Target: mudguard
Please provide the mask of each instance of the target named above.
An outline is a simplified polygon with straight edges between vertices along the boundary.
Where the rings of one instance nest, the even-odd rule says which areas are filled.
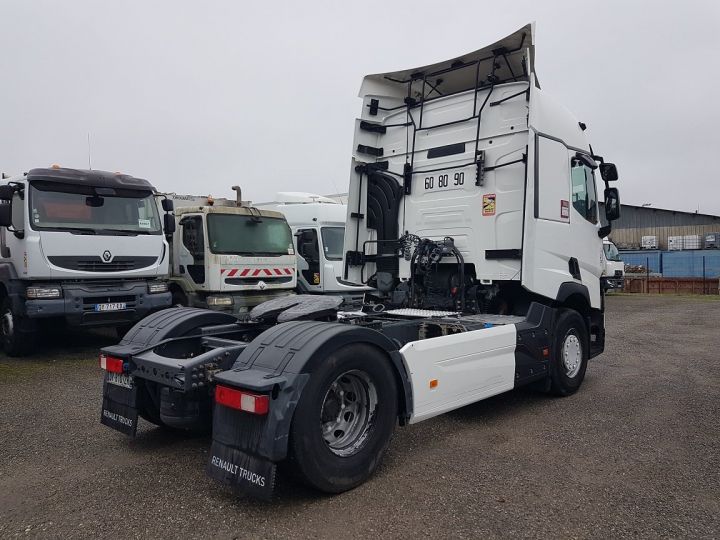
[[[195,308],[169,308],[150,315],[139,322],[130,330],[119,344],[102,348],[102,353],[127,360],[135,354],[145,351],[167,339],[189,335],[203,327],[234,323],[238,320],[230,314]],[[108,383],[106,374],[103,389],[103,400],[101,412],[101,423],[130,436],[134,436],[137,428],[138,413],[143,414],[143,400],[152,399],[147,390],[147,381],[135,377],[131,388],[116,385]],[[172,416],[167,416],[163,419],[172,426]],[[196,401],[192,401],[189,405],[196,405]]]
[[[387,352],[402,389],[400,406],[401,414],[408,418],[412,410],[412,398],[410,382],[395,343],[381,333],[368,328],[345,324],[310,321],[293,321],[272,327],[253,340],[239,356],[232,369],[218,374],[214,380],[219,384],[271,395],[270,412],[264,416],[258,416],[215,404],[213,420],[213,440],[207,471],[210,476],[245,492],[260,496],[269,496],[272,492],[275,463],[287,458],[289,433],[294,411],[303,389],[316,367],[333,351],[351,343],[367,343]],[[265,478],[263,489],[254,481],[260,477]]]
[[[228,313],[197,308],[178,307],[165,309],[154,313],[146,317],[133,326],[126,334],[119,344],[103,348],[103,352],[122,357],[126,357],[134,352],[145,349],[171,338],[189,335],[189,333],[201,327],[236,323],[238,318]]]

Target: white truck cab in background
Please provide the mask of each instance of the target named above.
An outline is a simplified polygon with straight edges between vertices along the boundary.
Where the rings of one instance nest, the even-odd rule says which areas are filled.
[[[171,296],[168,290],[168,248],[163,232],[163,220],[154,198],[155,189],[149,182],[129,175],[92,170],[76,170],[56,167],[32,169],[24,175],[4,179],[0,185],[0,331],[5,352],[13,357],[30,352],[37,339],[35,335],[42,325],[41,320],[51,325],[63,321],[72,326],[114,326],[122,330],[151,312],[171,305]]]
[[[353,300],[360,300],[365,292],[373,290],[369,287],[355,284],[341,279],[342,271],[343,247],[347,207],[333,199],[315,194],[299,192],[279,192],[274,202],[258,204],[259,208],[277,211],[285,216],[293,232],[298,259],[298,292],[308,294],[334,294],[341,295]]]
[[[296,286],[296,258],[290,229],[283,215],[272,210],[255,208],[239,200],[186,195],[166,194],[162,196],[173,201],[177,226],[171,241],[171,267],[170,286],[174,304],[193,307],[200,307],[240,314],[265,301],[293,293]]]
[[[603,261],[604,267],[602,281],[606,290],[622,290],[624,287],[624,263],[620,257],[619,251],[615,245],[608,237],[603,239]]]

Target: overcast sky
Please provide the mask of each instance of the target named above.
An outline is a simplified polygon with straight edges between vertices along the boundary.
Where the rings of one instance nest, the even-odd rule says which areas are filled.
[[[720,75],[720,1],[489,2],[484,0],[415,2],[361,0],[356,2],[280,1],[76,1],[0,0],[0,172],[17,173],[54,163],[77,168],[88,167],[87,134],[91,133],[92,167],[146,177],[161,191],[233,197],[230,185],[241,184],[246,200],[272,200],[276,191],[342,192],[347,190],[354,118],[360,114],[358,90],[364,74],[409,68],[450,58],[480,48],[532,21],[536,21],[537,73],[543,89],[555,95],[585,122],[595,151],[618,164],[622,202],[720,214],[720,177],[715,166],[720,147]]]

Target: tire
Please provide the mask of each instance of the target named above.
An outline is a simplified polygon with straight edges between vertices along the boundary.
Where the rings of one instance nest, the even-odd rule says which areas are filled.
[[[568,396],[573,394],[581,387],[585,374],[588,360],[589,344],[585,322],[579,313],[571,309],[561,309],[555,324],[555,336],[553,342],[553,359],[550,371],[551,385],[551,393],[560,396]]]
[[[138,390],[138,415],[145,420],[160,427],[166,427],[160,417],[160,401],[159,390],[157,384],[149,381],[143,381],[142,385]]]
[[[366,481],[378,467],[389,444],[397,421],[398,399],[394,373],[389,361],[379,350],[367,344],[351,344],[336,351],[324,359],[312,376],[303,391],[295,411],[290,431],[290,443],[289,464],[296,476],[310,486],[327,493],[340,493],[354,488]],[[341,416],[343,408],[347,411]]]
[[[0,305],[0,335],[4,352],[9,356],[14,357],[20,357],[25,356],[34,351],[36,344],[36,331],[20,330],[27,323],[27,319],[22,319],[13,308],[10,298],[5,297]]]

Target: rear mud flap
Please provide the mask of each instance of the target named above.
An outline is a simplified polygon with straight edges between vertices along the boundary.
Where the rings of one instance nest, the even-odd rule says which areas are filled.
[[[126,435],[133,437],[136,435],[138,415],[137,406],[137,386],[133,383],[132,388],[128,388],[108,383],[106,373],[105,378],[103,392],[103,401],[100,420],[102,424],[114,429]]]
[[[276,475],[276,464],[268,460],[253,456],[247,453],[215,441],[213,441],[206,470],[208,476],[231,487],[235,492],[267,500],[272,498],[274,491]]]

